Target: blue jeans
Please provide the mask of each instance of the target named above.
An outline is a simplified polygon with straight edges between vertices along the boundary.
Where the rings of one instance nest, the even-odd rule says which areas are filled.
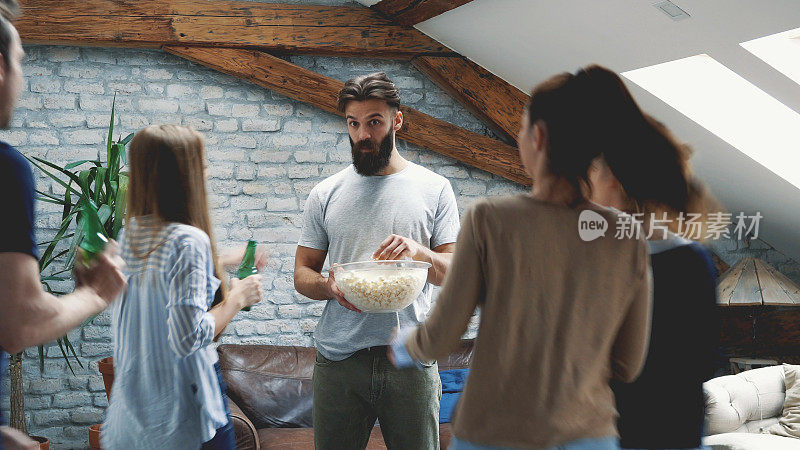
[[[606,437],[604,438],[594,438],[582,439],[565,443],[554,447],[550,447],[545,450],[619,450],[618,438],[612,437]],[[454,436],[451,441],[448,450],[515,450],[511,447],[490,446],[470,443],[459,439]]]
[[[218,361],[214,366],[218,379],[225,409],[228,420],[227,424],[217,429],[214,437],[210,440],[206,442],[201,446],[201,450],[235,450],[235,434],[227,399],[227,388],[222,375]]]

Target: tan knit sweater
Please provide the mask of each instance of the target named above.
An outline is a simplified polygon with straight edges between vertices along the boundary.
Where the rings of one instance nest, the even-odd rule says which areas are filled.
[[[479,444],[516,447],[548,447],[583,438],[616,436],[616,409],[609,381],[612,376],[624,381],[634,381],[642,367],[648,342],[651,293],[649,262],[644,239],[619,239],[614,236],[619,212],[591,204],[576,209],[542,202],[525,195],[484,200],[471,207],[465,215],[452,262],[436,304],[428,320],[412,334],[406,344],[411,356],[420,361],[445,357],[462,336],[476,307],[481,307],[481,318],[470,374],[454,417],[454,434],[460,439]],[[589,207],[608,219],[609,232],[594,241],[584,242],[578,234],[578,215]]]

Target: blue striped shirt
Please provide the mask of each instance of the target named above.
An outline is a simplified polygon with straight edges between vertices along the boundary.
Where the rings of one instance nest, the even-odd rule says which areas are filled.
[[[110,403],[103,426],[102,443],[104,448],[192,449],[213,438],[217,429],[228,422],[214,366],[218,359],[213,343],[215,323],[213,316],[207,312],[220,282],[214,275],[214,265],[209,238],[203,231],[187,225],[174,223],[164,224],[149,216],[130,218],[127,228],[120,236],[121,254],[127,266],[128,287],[112,307],[115,376]]]

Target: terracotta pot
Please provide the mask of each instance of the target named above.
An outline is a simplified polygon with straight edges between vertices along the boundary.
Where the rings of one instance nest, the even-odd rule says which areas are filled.
[[[100,360],[99,363],[99,371],[103,377],[104,385],[107,398],[110,402],[110,396],[113,384],[114,374],[113,357],[108,357]]]
[[[39,443],[39,449],[42,450],[49,450],[50,448],[50,443],[49,439],[43,437],[37,436],[30,436],[31,439]]]
[[[100,430],[101,424],[96,424],[89,427],[89,444],[91,450],[101,450],[100,439]]]

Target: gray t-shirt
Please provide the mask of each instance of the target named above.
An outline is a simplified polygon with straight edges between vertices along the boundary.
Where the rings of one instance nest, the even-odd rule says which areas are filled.
[[[430,248],[455,242],[460,228],[457,206],[452,188],[447,179],[410,161],[402,171],[386,176],[363,176],[358,174],[352,165],[315,186],[306,203],[302,233],[298,245],[327,251],[330,264],[371,260],[382,241],[392,234],[408,237]],[[315,338],[317,348],[326,358],[337,361],[345,359],[360,349],[389,344],[398,320],[395,314],[375,313],[359,313],[348,310],[335,301],[328,301],[316,329]],[[400,327],[419,324],[426,318],[431,306],[432,285],[426,284],[421,296],[399,314]]]

